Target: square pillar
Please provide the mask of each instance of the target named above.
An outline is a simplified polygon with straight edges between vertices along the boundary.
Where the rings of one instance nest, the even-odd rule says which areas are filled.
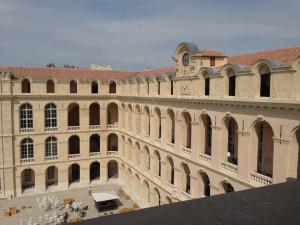
[[[199,123],[195,122],[191,122],[192,129],[191,140],[191,158],[196,159],[200,158],[199,157],[198,141],[199,139]]]
[[[212,124],[212,148],[211,153],[212,151],[211,160],[211,166],[217,169],[221,168],[220,167],[221,161],[221,154],[220,150],[221,148],[221,129],[220,127],[214,126]]]
[[[272,184],[283,183],[281,182],[286,182],[286,180],[288,172],[288,167],[289,149],[290,141],[288,140],[284,140],[279,138],[273,137],[274,142],[273,157],[273,179]]]
[[[238,178],[247,182],[250,180],[250,155],[250,134],[249,132],[241,131],[237,130],[238,136],[238,172],[237,176]]]

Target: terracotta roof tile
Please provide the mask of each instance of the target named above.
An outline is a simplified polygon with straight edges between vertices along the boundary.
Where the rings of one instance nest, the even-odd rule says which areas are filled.
[[[117,70],[110,71],[106,71],[86,69],[59,68],[45,67],[29,67],[7,66],[2,66],[5,68],[11,69],[15,77],[19,79],[23,77],[29,77],[35,80],[44,80],[48,78],[54,78],[60,81],[65,81],[74,78],[81,80],[85,80],[98,79],[104,81],[111,79],[120,79],[124,78],[142,76],[147,75],[151,75],[170,72],[174,72],[175,71],[174,67],[171,67],[153,70],[147,71],[138,72],[134,71],[115,71]]]
[[[241,55],[230,57],[228,59],[228,63],[232,64],[249,65],[250,68],[257,60],[262,59],[271,59],[271,60],[283,62],[282,65],[292,65],[293,61],[296,57],[300,55],[300,46],[296,46],[294,47],[284,48],[278,49],[259,52]]]
[[[214,57],[227,58],[228,56],[216,50],[201,50],[203,49],[199,50],[199,52],[203,53],[203,56],[206,57]]]

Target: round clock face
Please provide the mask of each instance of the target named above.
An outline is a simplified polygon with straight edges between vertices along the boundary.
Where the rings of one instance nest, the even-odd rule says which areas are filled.
[[[183,55],[182,62],[184,66],[188,66],[189,62],[189,55],[190,54],[186,53]]]

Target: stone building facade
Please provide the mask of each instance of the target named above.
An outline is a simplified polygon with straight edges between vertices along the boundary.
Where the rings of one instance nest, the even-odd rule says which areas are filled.
[[[299,179],[300,107],[300,46],[232,57],[213,50],[200,50],[194,43],[181,43],[177,48],[173,58],[176,63],[174,67],[141,72],[113,71],[101,71],[85,69],[18,67],[0,66],[1,77],[0,162],[1,196],[12,197],[82,187],[110,182],[116,182],[123,185],[139,204],[145,207],[252,188],[284,182],[289,178]]]

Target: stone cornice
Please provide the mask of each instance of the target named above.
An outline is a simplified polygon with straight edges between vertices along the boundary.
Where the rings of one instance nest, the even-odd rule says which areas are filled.
[[[175,96],[173,97],[165,97],[133,96],[109,95],[82,95],[78,94],[74,95],[43,95],[35,94],[37,95],[27,94],[22,94],[18,95],[1,95],[1,98],[11,98],[20,100],[22,99],[26,100],[31,99],[35,100],[38,99],[44,99],[48,101],[51,99],[51,101],[60,100],[98,100],[116,100],[128,102],[143,102],[144,105],[149,104],[156,104],[163,103],[163,105],[167,102],[171,103],[188,104],[214,105],[221,106],[230,106],[252,108],[257,108],[276,109],[283,110],[281,109],[290,110],[300,110],[300,101],[296,102],[292,100],[282,101],[265,100],[257,99],[251,100],[223,99],[196,97],[198,96],[190,97]]]

